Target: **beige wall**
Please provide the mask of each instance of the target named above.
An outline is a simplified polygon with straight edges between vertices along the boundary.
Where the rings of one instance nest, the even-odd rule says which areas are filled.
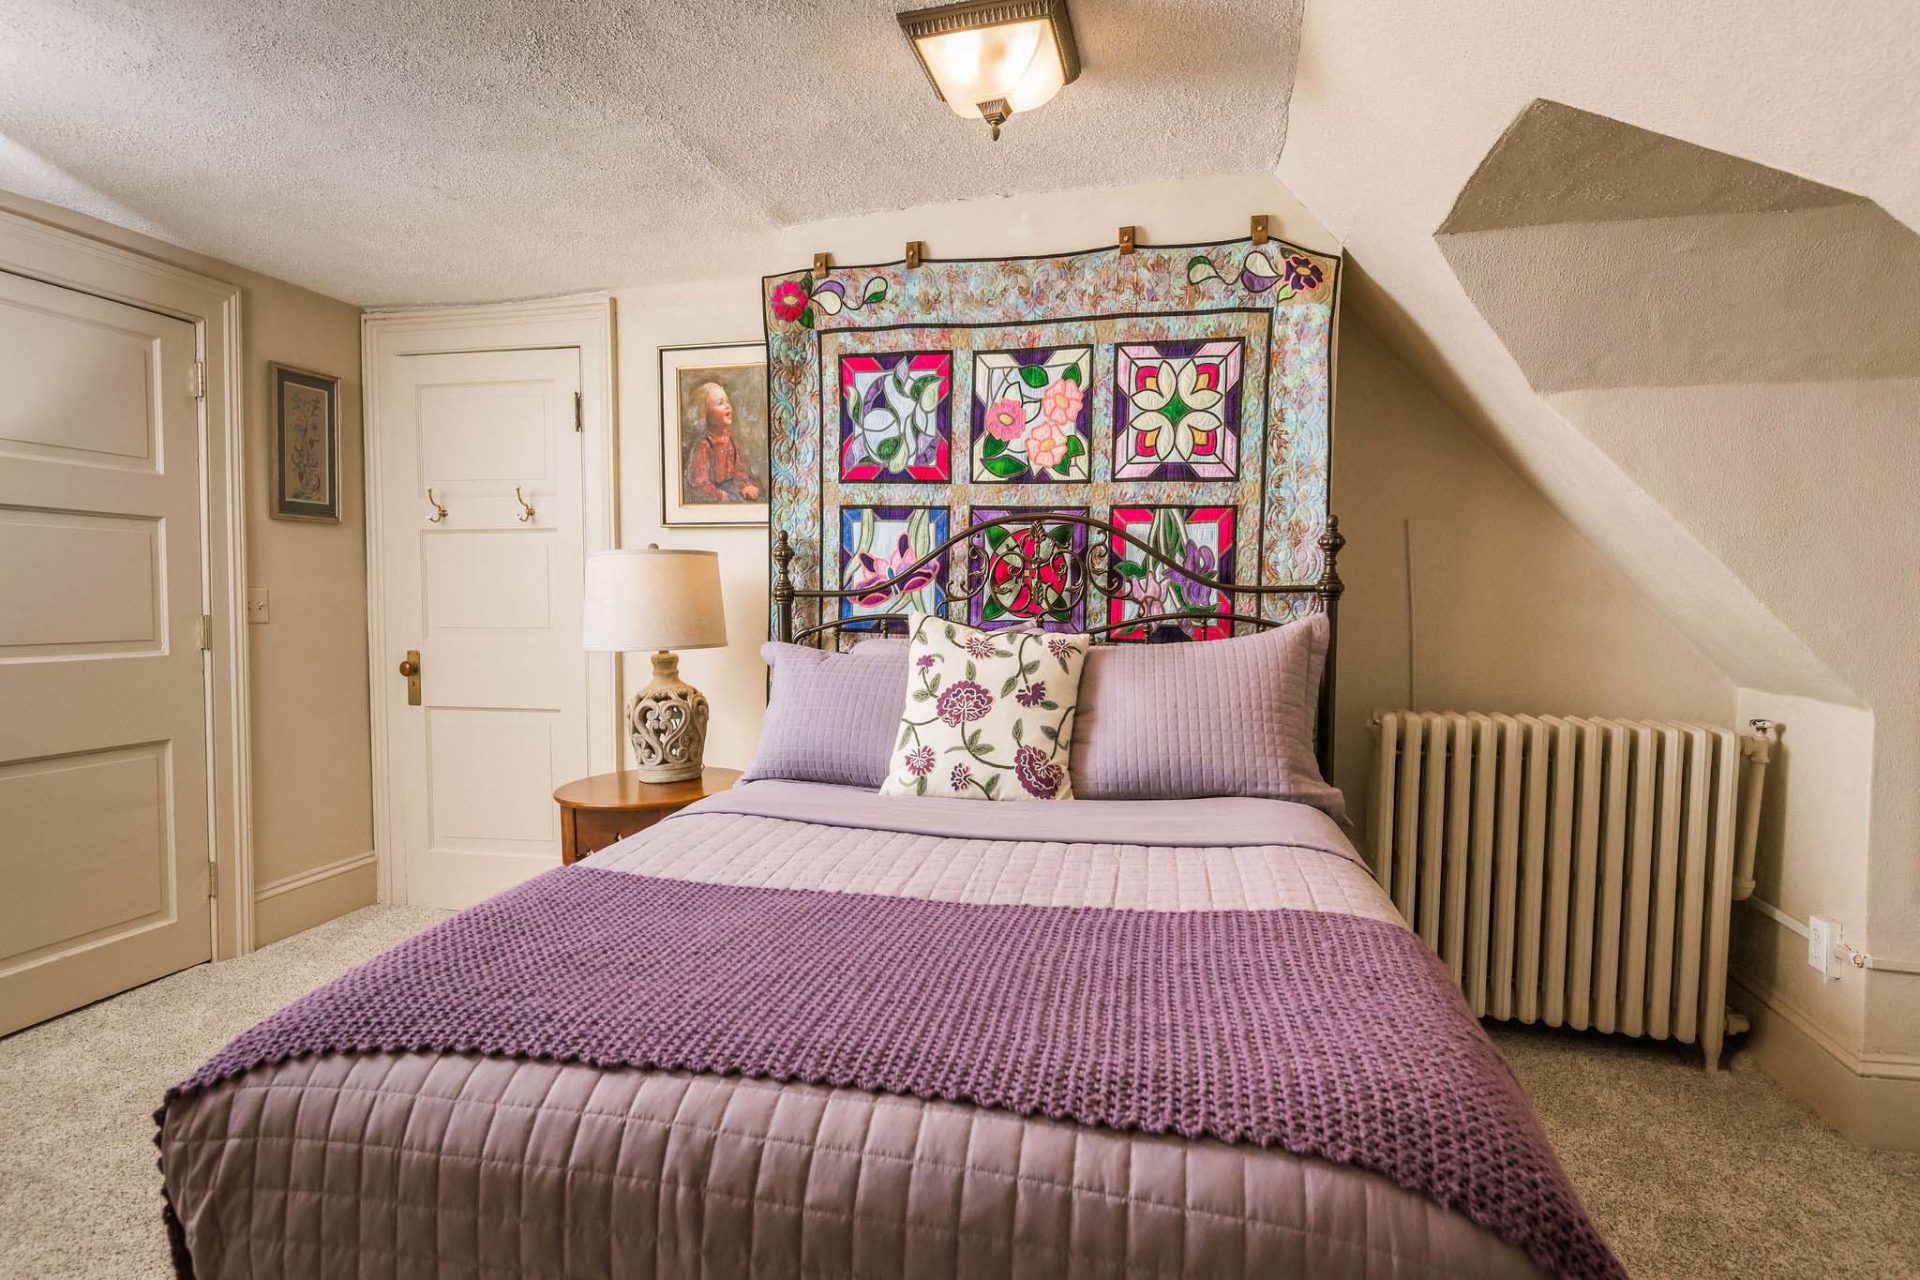
[[[1730,723],[1734,685],[1409,368],[1362,319],[1350,311],[1342,320],[1332,502],[1351,541],[1341,561],[1348,588],[1341,613],[1339,768],[1342,785],[1361,814],[1371,742],[1364,725],[1370,710],[1397,707],[1685,718]]]
[[[358,308],[65,210],[0,192],[0,208],[134,250],[237,286],[242,290],[242,356],[248,581],[271,592],[271,623],[249,628],[251,768],[256,944],[264,944],[374,900],[366,665],[366,614]],[[270,360],[340,377],[343,518],[340,526],[270,520],[267,364]]]
[[[1789,759],[1760,870],[1796,914],[1833,914],[1854,943],[1895,959],[1920,960],[1920,669],[1913,656],[1920,615],[1912,565],[1920,465],[1914,427],[1913,233],[1920,225],[1920,175],[1898,137],[1911,124],[1911,0],[1862,0],[1831,23],[1811,22],[1793,0],[1721,0],[1637,8],[1628,22],[1611,6],[1544,6],[1519,0],[1469,0],[1445,8],[1353,0],[1308,7],[1279,177],[1339,235],[1366,270],[1361,308],[1411,364],[1737,683],[1741,708],[1779,709]],[[1784,995],[1778,1015],[1756,1020],[1753,1048],[1800,1095],[1863,1136],[1920,1132],[1920,977],[1858,971],[1811,986],[1800,938],[1743,910],[1739,973]],[[1636,140],[1613,170],[1556,144],[1508,167],[1526,189],[1498,186],[1445,248],[1435,241],[1482,162],[1540,95],[1751,163],[1651,163],[1670,151]],[[1475,299],[1468,241],[1524,216],[1536,225],[1479,263],[1534,291],[1539,305],[1501,329]],[[1871,792],[1832,779],[1841,768],[1870,768]],[[1650,357],[1628,372],[1624,353]]]
[[[1333,503],[1351,540],[1341,566],[1349,588],[1342,614],[1338,774],[1357,802],[1363,800],[1371,747],[1366,721],[1372,708],[1408,705],[1698,717],[1725,722],[1732,713],[1732,685],[1367,329],[1349,315],[1341,330]],[[751,758],[764,704],[765,673],[756,651],[766,635],[767,541],[764,530],[661,529],[658,346],[760,338],[759,272],[790,268],[823,248],[843,262],[896,260],[906,239],[923,239],[939,257],[1071,250],[1111,241],[1114,227],[1129,221],[1160,242],[1215,239],[1238,234],[1250,212],[1270,212],[1278,233],[1312,247],[1332,247],[1333,238],[1272,179],[1253,177],[979,201],[909,210],[794,229],[744,257],[744,273],[710,281],[619,290],[620,450],[622,542],[709,547],[720,552],[732,643],[726,649],[684,654],[681,669],[715,704],[708,758],[737,768]]]

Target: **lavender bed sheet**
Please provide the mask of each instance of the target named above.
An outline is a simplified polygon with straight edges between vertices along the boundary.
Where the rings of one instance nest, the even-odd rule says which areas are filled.
[[[255,1070],[175,1107],[161,1144],[168,1186],[192,1242],[197,1274],[562,1276],[1525,1276],[1537,1274],[1525,1256],[1470,1222],[1374,1174],[1274,1149],[1119,1133],[970,1107],[804,1085],[421,1052],[316,1058]],[[855,891],[947,900],[1178,910],[1284,906],[1394,920],[1394,912],[1332,822],[1317,811],[1279,801],[1080,802],[1045,807],[893,800],[816,784],[759,782],[702,804],[594,857],[600,868],[718,883]]]

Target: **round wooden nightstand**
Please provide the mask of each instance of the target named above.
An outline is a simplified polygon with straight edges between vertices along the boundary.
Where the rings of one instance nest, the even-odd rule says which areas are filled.
[[[627,836],[646,829],[685,806],[705,797],[729,790],[741,775],[738,770],[708,769],[697,779],[665,784],[644,783],[631,771],[597,775],[565,784],[553,793],[561,809],[563,863],[571,864]]]

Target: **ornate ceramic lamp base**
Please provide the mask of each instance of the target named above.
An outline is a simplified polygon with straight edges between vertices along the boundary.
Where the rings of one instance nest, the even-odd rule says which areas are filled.
[[[663,650],[652,655],[653,680],[633,697],[628,714],[630,737],[636,756],[638,777],[644,782],[674,782],[701,776],[709,712],[708,702],[702,694],[679,678],[677,654]]]

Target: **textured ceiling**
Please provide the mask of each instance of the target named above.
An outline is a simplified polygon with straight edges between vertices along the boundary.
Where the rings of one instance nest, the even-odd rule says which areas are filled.
[[[10,0],[0,43],[0,185],[362,304],[499,299],[713,273],[742,241],[796,222],[958,198],[1271,169],[1281,149],[1303,0],[1080,0],[1074,7],[1084,74],[1041,111],[1014,119],[998,145],[935,99],[894,21],[894,0],[691,0],[687,3],[372,3],[338,0],[268,6],[245,0],[127,5],[99,0]]]

